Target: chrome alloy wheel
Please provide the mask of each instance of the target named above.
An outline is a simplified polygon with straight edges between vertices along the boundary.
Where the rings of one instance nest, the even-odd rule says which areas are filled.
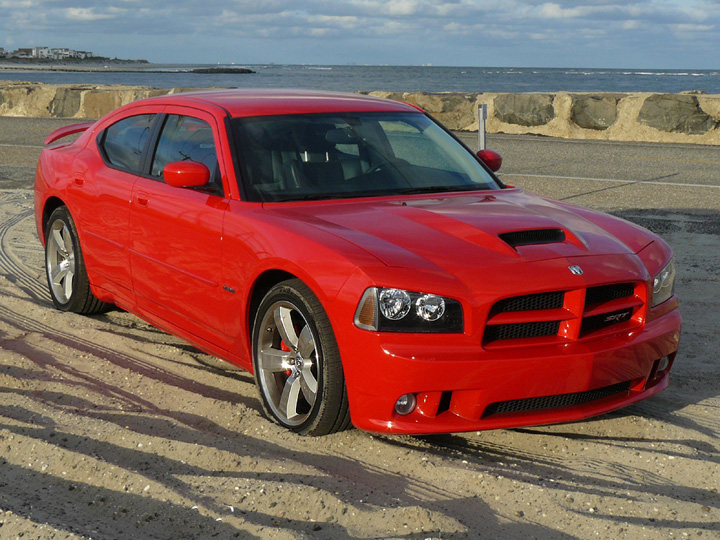
[[[49,280],[53,295],[61,304],[66,304],[72,299],[74,279],[76,273],[75,250],[72,235],[68,226],[63,220],[59,219],[53,222],[48,235],[46,253],[46,263]]]
[[[310,325],[296,305],[283,300],[272,304],[263,317],[256,347],[258,379],[263,388],[268,404],[274,413],[281,421],[289,426],[298,426],[308,419],[318,396],[318,380],[319,366],[322,361],[321,353]]]

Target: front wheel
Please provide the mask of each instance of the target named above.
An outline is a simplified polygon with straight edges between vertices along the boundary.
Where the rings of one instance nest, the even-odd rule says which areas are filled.
[[[264,407],[268,414],[281,425],[303,435],[324,435],[345,429],[350,424],[350,418],[343,371],[338,348],[328,317],[316,296],[301,280],[293,279],[278,284],[268,292],[261,303],[256,316],[253,332],[253,363],[256,380]]]
[[[98,313],[107,309],[109,305],[97,299],[91,291],[76,227],[69,211],[64,205],[53,211],[46,226],[45,258],[47,279],[51,296],[54,304],[59,310],[85,314]]]

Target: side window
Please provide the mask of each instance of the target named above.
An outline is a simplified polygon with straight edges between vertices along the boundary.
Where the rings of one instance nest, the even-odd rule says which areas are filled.
[[[108,162],[114,167],[138,174],[140,173],[141,160],[144,149],[147,142],[155,115],[151,114],[146,114],[129,117],[119,121],[104,130],[100,145]]]
[[[158,178],[162,176],[163,169],[167,164],[178,161],[193,161],[205,164],[210,171],[210,183],[217,186],[221,185],[216,151],[212,128],[207,122],[193,117],[176,115],[169,115],[162,129],[152,164],[151,175]]]

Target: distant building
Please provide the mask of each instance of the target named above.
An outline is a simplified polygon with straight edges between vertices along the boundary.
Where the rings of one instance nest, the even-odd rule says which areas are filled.
[[[36,58],[49,58],[50,56],[50,50],[49,48],[44,46],[39,46],[41,47],[34,47],[33,50],[33,56]]]
[[[90,51],[78,51],[67,48],[51,48],[43,46],[37,46],[32,48],[20,48],[13,51],[8,51],[0,47],[0,57],[36,59],[50,59],[54,60],[81,59],[92,58],[96,56]]]
[[[69,48],[51,48],[50,51],[50,58],[57,60],[61,60],[66,59],[71,57]]]

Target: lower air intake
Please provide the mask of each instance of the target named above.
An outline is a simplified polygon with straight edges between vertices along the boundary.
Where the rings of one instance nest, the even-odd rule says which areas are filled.
[[[625,393],[629,390],[631,382],[627,381],[605,387],[583,392],[533,398],[514,400],[492,403],[485,410],[482,417],[485,418],[497,414],[515,413],[549,409],[583,404],[615,395],[621,393]]]

